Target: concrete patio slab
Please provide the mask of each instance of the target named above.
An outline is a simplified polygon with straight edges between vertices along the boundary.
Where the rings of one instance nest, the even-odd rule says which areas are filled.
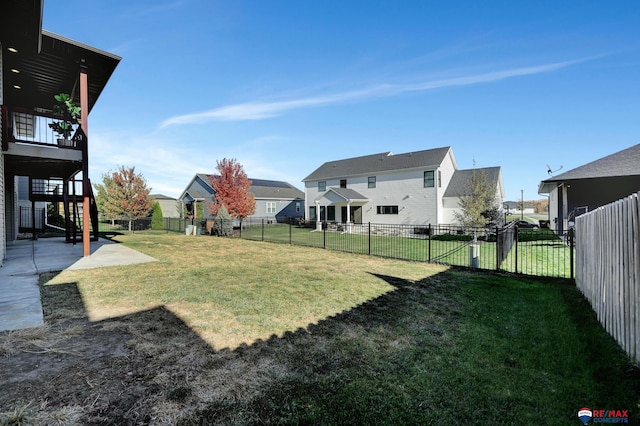
[[[117,243],[104,239],[91,243],[91,256],[84,258],[82,244],[65,243],[64,238],[45,238],[37,240],[19,240],[7,244],[7,254],[0,271],[0,331],[12,330],[42,326],[44,322],[38,282],[39,274],[47,272],[60,271],[67,269],[84,269],[152,262],[156,259]]]

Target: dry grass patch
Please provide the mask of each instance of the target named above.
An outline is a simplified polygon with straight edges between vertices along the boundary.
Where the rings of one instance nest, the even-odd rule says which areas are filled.
[[[78,271],[66,271],[48,280],[46,286],[75,284],[90,320],[97,321],[164,306],[178,316],[214,348],[231,348],[281,335],[288,330],[295,330],[350,309],[395,289],[373,274],[393,275],[411,281],[443,271],[444,267],[414,263],[405,263],[315,249],[303,249],[293,246],[265,244],[241,240],[206,237],[195,238],[172,234],[117,236],[118,240],[159,260],[153,263]]]

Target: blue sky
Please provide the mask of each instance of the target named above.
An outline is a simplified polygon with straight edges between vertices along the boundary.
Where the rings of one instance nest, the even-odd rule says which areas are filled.
[[[122,56],[122,60],[89,117],[91,180],[100,183],[102,174],[121,166],[133,166],[144,175],[153,192],[178,197],[195,173],[214,173],[217,159],[236,158],[251,178],[285,180],[303,190],[302,179],[326,161],[391,151],[397,154],[451,145],[460,169],[501,165],[507,200],[536,199],[539,181],[548,178],[547,165],[562,172],[640,143],[640,7],[634,1],[492,2],[365,1],[121,0],[46,0],[42,28]]]

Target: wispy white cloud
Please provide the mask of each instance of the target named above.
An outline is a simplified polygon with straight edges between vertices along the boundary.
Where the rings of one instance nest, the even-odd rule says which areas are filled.
[[[249,102],[225,106],[207,111],[175,116],[165,120],[160,124],[160,128],[176,125],[195,124],[213,121],[225,121],[258,120],[277,116],[287,111],[306,108],[358,101],[374,98],[394,96],[410,92],[426,91],[440,88],[472,85],[493,82],[515,77],[545,73],[555,71],[594,58],[583,58],[581,59],[498,71],[468,76],[437,80],[408,84],[382,84],[370,86],[363,89],[306,98],[269,102]]]
[[[278,154],[272,158],[268,157],[274,150],[269,145],[285,140],[279,135],[267,135],[246,140],[241,140],[229,146],[215,148],[215,157],[202,156],[202,149],[194,146],[185,146],[161,139],[157,134],[145,135],[135,135],[117,132],[101,132],[93,131],[91,139],[90,161],[91,167],[90,176],[92,183],[102,183],[103,175],[115,170],[120,166],[130,167],[134,166],[136,171],[144,176],[152,193],[162,193],[169,196],[178,197],[196,173],[215,173],[216,161],[226,157],[237,159],[250,177],[264,179],[284,180],[298,185],[301,177],[290,174],[291,168]]]

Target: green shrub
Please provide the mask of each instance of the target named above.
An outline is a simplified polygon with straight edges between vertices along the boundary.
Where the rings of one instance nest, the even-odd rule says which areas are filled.
[[[163,215],[159,202],[157,202],[152,206],[151,223],[151,229],[156,230],[164,230]]]
[[[551,230],[527,229],[519,229],[518,232],[518,241],[522,242],[537,241],[548,241],[557,240],[560,238]]]
[[[445,241],[469,241],[473,240],[473,236],[471,235],[459,234],[441,234],[437,235],[433,235],[432,240]]]

